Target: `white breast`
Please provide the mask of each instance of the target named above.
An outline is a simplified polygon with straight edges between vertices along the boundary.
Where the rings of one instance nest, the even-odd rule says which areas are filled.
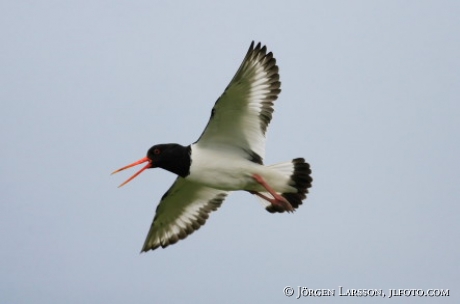
[[[261,191],[265,190],[251,178],[255,173],[261,175],[277,191],[292,191],[293,188],[287,185],[288,177],[280,172],[269,167],[263,166],[246,159],[243,152],[239,152],[234,148],[226,146],[215,146],[202,148],[202,146],[192,145],[192,161],[190,169],[190,173],[186,178],[191,181],[200,184],[213,188],[228,191],[242,190]]]
[[[186,178],[191,181],[217,189],[230,191],[237,190],[244,190],[248,185],[254,183],[251,177],[254,170],[258,165],[244,158],[242,154],[228,148],[217,146],[203,148],[196,145],[192,145],[192,161],[190,169],[190,175]]]

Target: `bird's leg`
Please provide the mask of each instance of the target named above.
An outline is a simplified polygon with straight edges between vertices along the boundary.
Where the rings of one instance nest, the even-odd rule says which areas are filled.
[[[253,174],[253,179],[258,183],[264,187],[273,197],[274,198],[270,198],[258,192],[254,191],[250,191],[250,193],[254,194],[271,203],[271,204],[278,205],[282,206],[284,208],[288,211],[294,211],[294,209],[290,203],[284,197],[280,195],[271,187],[268,184],[261,176],[257,174]]]

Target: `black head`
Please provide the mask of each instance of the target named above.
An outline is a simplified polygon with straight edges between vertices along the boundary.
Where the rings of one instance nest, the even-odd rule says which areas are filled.
[[[156,145],[150,148],[147,153],[147,157],[151,162],[152,168],[159,167],[174,173],[178,175],[183,176],[187,175],[189,170],[190,164],[190,146],[186,147],[178,144],[173,144],[162,144]]]
[[[152,168],[157,167],[163,168],[163,164],[168,163],[171,158],[175,158],[176,154],[180,153],[180,152],[184,147],[180,145],[176,144],[159,144],[151,147],[147,152],[147,158],[152,162]]]
[[[152,147],[147,151],[147,156],[133,163],[115,171],[111,174],[113,174],[142,163],[149,162],[143,168],[122,184],[119,187],[124,185],[133,179],[143,171],[147,169],[159,167],[183,177],[188,176],[191,162],[190,153],[191,149],[190,146],[185,147],[178,144],[160,144]]]

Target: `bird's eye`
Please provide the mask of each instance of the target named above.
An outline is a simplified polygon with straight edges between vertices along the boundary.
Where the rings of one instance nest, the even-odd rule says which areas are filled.
[[[155,155],[159,155],[161,153],[160,149],[156,148],[157,149],[153,149],[155,150],[153,151]]]

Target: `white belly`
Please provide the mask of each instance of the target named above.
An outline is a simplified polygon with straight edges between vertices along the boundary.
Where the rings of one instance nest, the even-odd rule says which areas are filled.
[[[224,153],[221,151],[210,151],[202,149],[198,152],[196,148],[194,151],[192,149],[192,162],[190,170],[190,175],[185,177],[191,181],[214,188],[228,191],[239,190],[245,190],[249,184],[253,184],[254,182],[252,178],[252,169],[258,165],[243,158],[234,155],[230,153]]]
[[[263,166],[245,159],[243,155],[239,155],[233,151],[202,149],[193,144],[192,149],[192,162],[189,175],[186,178],[191,181],[213,188],[228,191],[242,190],[255,191],[266,191],[251,177],[255,174],[259,174],[277,191],[281,192],[293,189],[287,185],[286,177],[268,167]]]

